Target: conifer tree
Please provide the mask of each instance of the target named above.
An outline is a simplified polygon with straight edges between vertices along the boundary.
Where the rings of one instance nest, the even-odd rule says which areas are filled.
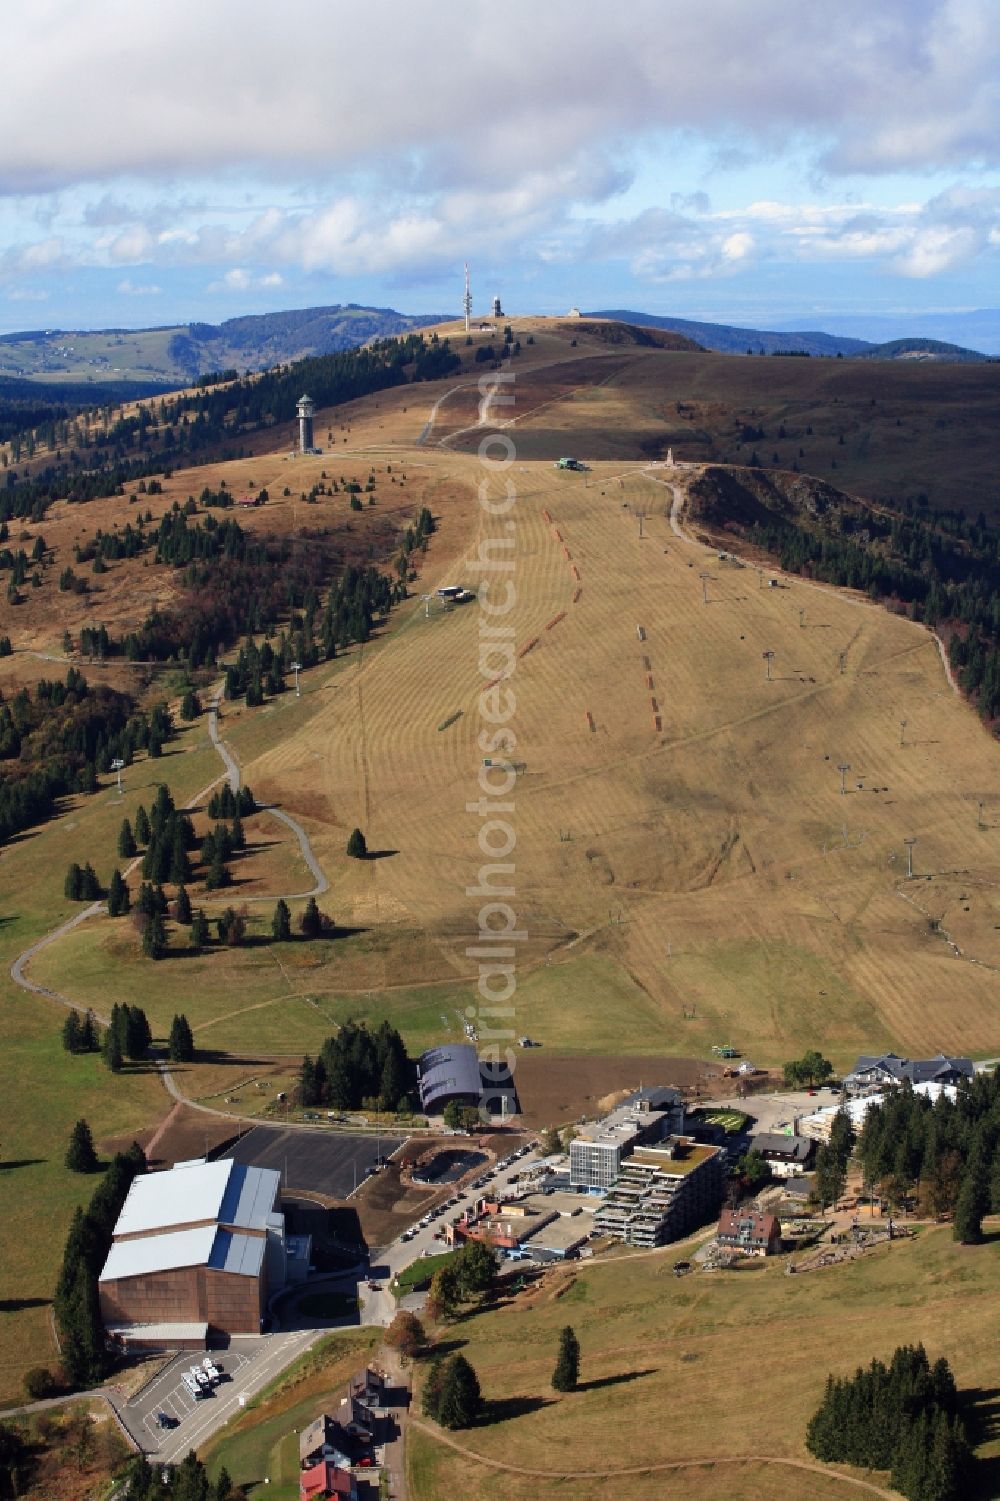
[[[124,1060],[121,1045],[114,1030],[110,1027],[106,1032],[102,1050],[105,1062],[112,1073],[117,1073],[121,1071]]]
[[[134,823],[134,838],[139,847],[148,845],[151,835],[150,821],[144,807],[141,803],[136,811]]]
[[[210,932],[208,920],[203,910],[199,908],[191,920],[191,941],[196,948],[201,949],[207,946],[210,941]]]
[[[365,836],[359,828],[355,828],[350,835],[347,846],[347,856],[361,860],[367,858],[368,851]]]
[[[65,1166],[71,1171],[79,1173],[92,1173],[100,1166],[89,1126],[86,1120],[81,1118],[76,1123],[72,1131],[65,1158]]]
[[[552,1386],[556,1391],[567,1392],[575,1390],[578,1385],[580,1348],[578,1340],[572,1327],[566,1325],[561,1332],[557,1360],[552,1379]]]
[[[300,931],[306,939],[314,939],[321,935],[323,923],[321,915],[314,897],[310,897],[304,910],[300,917],[299,922]]]
[[[82,895],[82,871],[78,863],[72,862],[68,867],[64,883],[64,895],[71,900],[80,900]]]
[[[465,1357],[459,1353],[452,1356],[445,1367],[440,1392],[437,1403],[437,1420],[442,1426],[453,1430],[467,1428],[475,1422],[482,1409],[482,1399],[479,1383],[474,1369]]]
[[[77,1011],[72,1009],[67,1013],[62,1032],[62,1040],[64,1049],[71,1053],[77,1053],[81,1051],[81,1023]]]
[[[166,952],[167,944],[167,937],[165,925],[162,917],[159,912],[154,912],[146,921],[142,936],[142,951],[145,956],[157,960],[161,959]]]
[[[437,1419],[441,1394],[445,1375],[445,1362],[443,1357],[437,1356],[432,1361],[424,1385],[422,1393],[422,1410],[424,1415],[432,1418]]]
[[[79,1051],[85,1053],[95,1052],[99,1050],[100,1042],[92,1010],[88,1009],[80,1026],[79,1043]]]
[[[168,1045],[168,1053],[171,1061],[180,1062],[191,1062],[195,1055],[193,1035],[186,1017],[183,1013],[174,1016],[170,1031]]]
[[[118,837],[117,852],[119,857],[125,859],[132,859],[137,853],[137,845],[129,819],[125,817],[122,822]]]
[[[272,919],[272,935],[275,942],[289,942],[292,936],[290,911],[287,902],[282,898],[278,899]]]
[[[133,1061],[141,1060],[146,1056],[152,1041],[151,1029],[145,1013],[140,1007],[126,1005],[124,1009],[125,1015],[125,1035],[124,1050],[128,1058]]]
[[[174,906],[174,914],[177,922],[188,925],[192,922],[192,912],[190,898],[185,886],[181,884],[178,888]]]
[[[118,867],[113,870],[109,883],[107,902],[109,916],[116,917],[127,914],[130,910],[131,902],[129,891]]]

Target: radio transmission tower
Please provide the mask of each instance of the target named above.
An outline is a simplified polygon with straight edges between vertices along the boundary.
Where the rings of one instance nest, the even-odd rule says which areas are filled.
[[[846,774],[852,769],[850,763],[839,763],[837,769],[841,776],[841,795],[846,795]]]
[[[907,878],[912,880],[913,874],[913,847],[916,842],[915,836],[903,839],[907,849]]]
[[[468,263],[465,263],[464,317],[465,321],[465,329],[467,336],[471,330],[471,322],[472,300],[471,294],[469,268]]]
[[[762,653],[766,668],[766,681],[772,681],[772,662],[775,655],[774,650],[767,650]]]

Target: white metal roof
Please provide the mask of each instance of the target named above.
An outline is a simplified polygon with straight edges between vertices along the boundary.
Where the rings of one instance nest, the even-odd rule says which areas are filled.
[[[244,1166],[226,1158],[215,1162],[191,1162],[164,1172],[139,1175],[134,1179],[115,1228],[115,1237],[167,1230],[172,1226],[188,1226],[219,1222],[241,1229],[265,1229],[277,1195],[281,1175],[275,1170]]]
[[[182,1231],[141,1237],[134,1240],[113,1243],[99,1280],[108,1282],[165,1270],[205,1264],[211,1255],[217,1232],[215,1224]]]

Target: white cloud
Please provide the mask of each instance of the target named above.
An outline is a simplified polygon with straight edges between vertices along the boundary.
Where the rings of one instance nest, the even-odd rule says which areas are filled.
[[[1000,243],[1000,190],[973,188],[960,184],[923,203],[904,202],[886,208],[875,204],[751,202],[745,208],[703,213],[653,209],[617,224],[594,227],[589,250],[597,258],[625,259],[635,276],[657,283],[727,274],[757,260],[790,263],[868,262],[907,278],[928,278],[967,265]]]
[[[212,292],[235,293],[244,293],[256,288],[271,289],[284,285],[284,279],[279,272],[272,272],[259,276],[253,274],[246,267],[238,266],[230,269],[219,279],[209,284],[208,290]]]
[[[503,9],[444,0],[430,7],[394,0],[369,0],[365,6],[302,0],[292,14],[266,0],[176,0],[168,7],[144,6],[138,23],[133,0],[38,0],[5,16],[4,45],[18,67],[9,69],[0,103],[0,182],[11,190],[99,180],[129,173],[162,179],[242,167],[306,181],[328,172],[364,170],[431,193],[472,184],[499,186],[519,178],[525,162],[544,172],[583,156],[641,138],[654,145],[659,132],[687,130],[748,161],[799,138],[828,170],[877,172],[1000,161],[1000,8],[982,0],[839,0],[834,13],[793,0],[703,0],[695,7],[634,0],[624,9],[601,0],[508,0]],[[120,210],[111,197],[97,214],[109,225]]]
[[[128,277],[117,283],[117,291],[124,295],[140,297],[147,296],[156,296],[161,294],[162,288],[155,284],[135,284]]]

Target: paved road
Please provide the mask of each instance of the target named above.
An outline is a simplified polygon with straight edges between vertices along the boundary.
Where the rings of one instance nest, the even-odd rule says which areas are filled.
[[[378,1289],[370,1289],[364,1281],[359,1287],[360,1323],[367,1325],[389,1325],[397,1310],[397,1305],[388,1288],[393,1278],[401,1271],[426,1255],[438,1255],[447,1249],[442,1240],[435,1239],[435,1232],[443,1227],[445,1216],[441,1215],[424,1228],[417,1228],[412,1240],[397,1238],[392,1244],[376,1253],[372,1252],[371,1279],[379,1284]],[[516,1175],[525,1171],[536,1159],[529,1154],[507,1168],[493,1171],[487,1168],[477,1176],[489,1178],[487,1189],[492,1192],[509,1192]],[[483,1190],[460,1191],[458,1204],[450,1208],[446,1213],[454,1215],[480,1197]],[[430,1190],[427,1203],[434,1202]]]

